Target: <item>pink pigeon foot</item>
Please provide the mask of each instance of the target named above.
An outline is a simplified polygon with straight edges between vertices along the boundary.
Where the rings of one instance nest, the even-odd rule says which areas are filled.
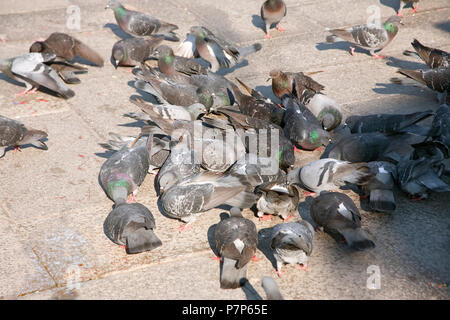
[[[21,152],[21,150],[20,146],[16,145],[14,147],[14,153],[18,152],[17,151]]]
[[[350,53],[353,57],[355,52],[355,47],[350,47]]]
[[[191,226],[187,224],[185,225],[183,225],[175,229],[178,231],[182,232],[187,230],[191,228]]]
[[[322,151],[325,149],[322,145],[321,147],[319,147],[315,150]]]
[[[251,262],[252,261],[256,262],[261,260],[261,259],[256,257],[256,255],[255,255],[251,258]]]
[[[416,13],[418,9],[418,6],[414,6],[416,7],[412,7],[414,8],[410,10],[410,13]]]
[[[395,15],[399,17],[403,17],[403,15],[401,11],[399,10],[397,14]]]
[[[278,270],[274,270],[274,271],[278,276],[279,277],[280,277],[286,273]]]
[[[272,39],[272,36],[268,33],[266,33],[265,38],[268,39]]]
[[[296,264],[296,268],[304,271],[308,271],[307,269],[307,265],[298,264],[297,266]]]
[[[386,57],[386,56],[375,54],[371,56],[374,58],[377,59],[385,59]]]
[[[314,197],[318,195],[314,192],[304,192],[304,196],[306,197],[310,196]]]
[[[277,30],[280,32],[283,32],[287,30],[285,29],[284,29],[279,23],[277,26]]]
[[[134,194],[135,193],[131,193],[128,198],[127,201],[127,203],[132,203],[137,202],[136,198]]]
[[[259,221],[271,221],[272,218],[271,215],[267,214],[264,214],[263,216],[259,218]]]
[[[288,215],[285,219],[282,219],[286,222],[292,219],[294,217],[292,215]]]
[[[210,257],[211,260],[220,261],[221,261],[221,260],[220,256],[213,256],[215,257]]]

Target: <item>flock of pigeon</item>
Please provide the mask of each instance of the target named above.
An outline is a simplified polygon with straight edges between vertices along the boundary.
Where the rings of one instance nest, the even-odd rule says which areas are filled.
[[[238,79],[234,82],[215,72],[234,66],[262,48],[260,43],[240,48],[201,26],[193,26],[183,42],[174,50],[162,41],[178,42],[177,26],[139,12],[126,9],[116,0],[110,0],[106,8],[112,9],[119,27],[131,36],[114,44],[112,56],[115,66],[134,66],[135,88],[144,96],[151,95],[159,103],[153,104],[136,97],[131,99],[143,112],[124,114],[143,123],[138,137],[125,137],[111,133],[112,140],[100,145],[115,152],[102,165],[99,176],[102,188],[115,205],[104,222],[104,232],[114,243],[125,246],[127,253],[138,253],[151,250],[164,245],[155,233],[155,220],[151,212],[133,198],[148,173],[157,170],[155,189],[163,215],[186,222],[185,228],[206,211],[227,204],[231,215],[217,224],[214,234],[214,242],[223,265],[220,280],[221,288],[238,288],[246,277],[248,263],[255,255],[258,243],[258,232],[255,224],[242,216],[242,209],[253,208],[261,221],[278,215],[283,221],[272,228],[270,246],[277,262],[276,271],[281,276],[282,264],[293,264],[305,269],[312,250],[314,233],[320,228],[356,250],[372,249],[376,245],[361,228],[361,214],[351,198],[339,190],[346,186],[366,199],[371,211],[392,212],[397,208],[393,191],[396,185],[413,199],[425,199],[430,192],[449,192],[450,188],[441,177],[449,173],[448,164],[450,143],[450,109],[446,104],[446,95],[450,85],[450,55],[442,50],[426,47],[416,40],[411,44],[416,51],[404,51],[406,55],[420,57],[431,69],[420,71],[399,69],[399,72],[438,92],[438,99],[442,106],[435,112],[429,110],[408,114],[351,115],[345,119],[341,109],[334,100],[323,93],[324,87],[310,77],[315,73],[287,72],[277,69],[270,72],[273,93],[282,103],[276,104]],[[66,85],[80,82],[75,73],[87,69],[72,62],[78,56],[100,67],[105,63],[99,54],[78,40],[64,33],[53,33],[44,41],[36,41],[30,48],[30,53],[0,61],[0,70],[10,77],[26,84],[25,95],[42,86],[67,99],[76,93]],[[381,25],[360,25],[345,29],[328,29],[327,43],[341,39],[368,50],[374,58],[383,57],[375,53],[390,43],[398,32],[401,22],[401,10]],[[45,149],[46,132],[27,128],[20,122],[0,116],[0,155],[7,147],[28,144]],[[266,38],[270,38],[269,29],[275,23],[279,31],[285,31],[279,24],[288,11],[283,0],[266,0],[261,7],[261,15],[266,27]],[[309,195],[314,196],[310,210],[316,228],[306,221],[284,222],[298,214],[299,201]],[[322,157],[299,168],[295,167],[297,149],[302,151],[323,150]],[[282,298],[272,278],[262,281],[270,297]],[[433,116],[431,125],[421,126],[416,123]],[[395,77],[392,82],[403,82]],[[156,62],[150,67],[149,60]]]

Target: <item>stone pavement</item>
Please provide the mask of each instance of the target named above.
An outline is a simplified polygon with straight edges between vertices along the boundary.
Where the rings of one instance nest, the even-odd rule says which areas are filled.
[[[273,258],[268,252],[267,229],[281,220],[259,222],[251,211],[243,214],[255,222],[260,231],[259,262],[250,262],[248,274],[250,285],[242,290],[221,290],[219,286],[219,262],[209,259],[213,256],[211,234],[223,210],[216,209],[204,214],[186,232],[175,231],[182,222],[164,217],[158,210],[152,175],[148,175],[137,196],[137,200],[147,206],[154,214],[162,247],[147,253],[128,255],[103,234],[103,221],[113,206],[98,184],[98,172],[107,154],[97,143],[107,141],[109,131],[130,136],[139,132],[122,113],[140,110],[129,102],[129,96],[137,94],[129,68],[114,69],[109,60],[112,46],[123,34],[117,26],[111,10],[104,10],[107,0],[44,0],[34,3],[22,0],[2,0],[0,6],[0,37],[6,37],[6,42],[0,42],[0,58],[12,57],[26,52],[33,41],[56,31],[70,33],[99,52],[106,60],[104,68],[89,67],[89,73],[80,75],[81,84],[71,86],[77,96],[67,101],[42,92],[24,97],[14,97],[23,88],[0,73],[0,114],[19,120],[28,126],[48,131],[48,152],[29,147],[15,154],[10,148],[0,162],[0,240],[2,252],[0,256],[0,297],[8,299],[56,299],[76,297],[83,299],[248,299],[266,298],[259,282],[264,275],[273,275]],[[237,77],[276,101],[266,80],[272,68],[294,71],[323,71],[313,77],[326,87],[326,93],[340,103],[346,113],[409,112],[438,108],[433,91],[413,86],[398,86],[390,83],[389,78],[396,76],[396,67],[415,69],[424,67],[418,60],[401,55],[404,49],[411,49],[410,43],[415,37],[429,45],[450,51],[450,2],[446,0],[420,1],[418,13],[413,16],[405,9],[404,25],[395,39],[382,53],[390,57],[386,60],[376,60],[360,49],[352,58],[345,43],[325,44],[325,27],[343,27],[366,22],[372,4],[378,7],[383,20],[393,14],[398,6],[399,0],[286,0],[289,12],[283,22],[284,34],[272,29],[273,40],[264,39],[259,12],[262,0],[195,0],[130,0],[123,3],[179,26],[179,34],[182,38],[192,25],[203,25],[241,46],[261,41],[263,49],[225,75],[230,79]],[[420,203],[410,202],[401,192],[397,192],[398,209],[392,214],[373,213],[362,210],[363,226],[375,240],[376,249],[366,252],[353,252],[324,233],[316,233],[307,273],[290,266],[285,267],[286,275],[275,279],[286,299],[449,299],[450,267],[450,193],[435,194]],[[80,7],[81,30],[67,29],[67,8],[72,5]],[[372,291],[367,287],[369,265],[380,269],[380,288]],[[299,214],[309,221],[309,198],[300,204]],[[300,152],[296,156],[303,162],[320,154]],[[67,295],[67,287],[74,288],[74,295]],[[349,193],[359,206],[360,202],[354,193]]]

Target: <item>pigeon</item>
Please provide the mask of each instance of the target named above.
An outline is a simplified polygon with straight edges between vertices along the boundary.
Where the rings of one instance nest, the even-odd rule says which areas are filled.
[[[270,277],[266,276],[262,278],[262,286],[266,294],[267,298],[267,300],[284,300],[284,299],[275,281],[272,277]]]
[[[407,114],[375,114],[362,116],[360,115],[353,115],[346,118],[345,125],[350,129],[351,133],[364,133],[377,132],[390,134],[393,133],[407,132],[409,127],[433,115],[433,111],[431,110],[424,111]]]
[[[393,190],[397,176],[397,167],[393,163],[382,161],[376,161],[372,162],[368,162],[367,166],[377,174],[368,183],[362,186],[361,189],[363,196],[369,198],[369,205],[372,210],[379,212],[390,212],[394,211],[396,207],[396,203]]]
[[[132,204],[121,203],[114,208],[108,215],[104,222],[104,231],[108,238],[116,244],[125,246],[126,252],[129,254],[134,254],[152,250],[162,245],[161,241],[154,232],[156,228],[154,217],[148,208],[139,203],[130,203]]]
[[[381,157],[391,142],[390,138],[378,132],[357,133],[342,137],[336,142],[329,145],[321,157],[347,161],[352,163],[359,162],[364,162],[375,161]]]
[[[171,104],[183,106],[189,106],[196,103],[202,103],[208,110],[214,103],[213,94],[219,94],[223,93],[223,89],[213,93],[209,88],[196,86],[197,85],[176,82],[167,78],[151,75],[147,67],[141,64],[141,71],[134,69],[133,72],[137,77],[138,79],[135,83],[135,87],[153,95],[160,103],[167,104]]]
[[[333,235],[344,238],[348,246],[356,250],[364,250],[376,247],[374,243],[361,228],[361,214],[350,197],[342,193],[336,192],[322,192],[319,196],[314,199],[311,205],[310,210],[311,217],[318,227],[323,227],[324,231]]]
[[[386,58],[375,53],[375,51],[384,49],[395,37],[399,30],[399,24],[402,24],[400,16],[391,16],[383,25],[373,24],[367,24],[359,25],[346,29],[327,29],[332,35],[327,36],[326,41],[330,43],[334,42],[339,38],[361,48],[367,49],[374,58]],[[355,47],[351,47],[350,53],[354,55]]]
[[[151,151],[150,164],[148,173],[153,173],[153,169],[160,168],[166,160],[170,153],[169,138],[164,134],[162,138],[160,134],[153,134],[153,139]],[[104,149],[112,151],[117,151],[125,146],[129,146],[135,142],[136,138],[143,141],[139,141],[136,143],[146,143],[147,137],[143,134],[148,134],[146,125],[141,129],[141,133],[140,137],[132,136],[123,137],[116,133],[109,132],[111,139],[106,143],[99,143]]]
[[[223,39],[218,37],[205,27],[199,26],[192,26],[190,32],[184,41],[177,50],[177,55],[192,59],[197,53],[199,57],[210,63],[212,72],[216,72],[221,68],[231,68],[235,65],[243,60],[247,56],[260,50],[262,47],[260,43],[256,43],[245,47],[239,48]]]
[[[325,89],[325,87],[319,83],[314,80],[310,77],[302,72],[284,72],[278,69],[272,69],[269,74],[272,81],[272,90],[274,94],[277,98],[281,99],[283,95],[288,94],[292,94],[298,97],[302,92],[305,88],[310,90],[314,92],[314,93],[318,93]]]
[[[286,5],[283,0],[266,0],[262,5],[260,14],[265,24],[265,31],[266,33],[265,38],[271,39],[271,35],[269,33],[269,29],[272,24],[277,24],[277,30],[281,32],[286,31],[280,26],[280,21],[285,17],[287,13],[287,9]]]
[[[164,39],[161,37],[151,36],[146,38],[129,38],[123,39],[115,43],[113,47],[111,56],[114,63],[115,69],[119,66],[136,66],[150,58],[156,46],[158,46]]]
[[[14,146],[16,148],[21,145],[31,144],[41,149],[46,150],[48,149],[47,145],[41,140],[47,137],[47,133],[43,131],[34,129],[29,129],[25,127],[25,125],[20,122],[0,115],[0,159],[4,156],[6,148],[10,146]]]
[[[261,185],[256,188],[255,192],[263,195],[257,200],[256,206],[258,211],[257,214],[260,220],[264,220],[265,213],[270,219],[270,214],[275,215],[279,215],[283,220],[287,220],[292,217],[297,212],[300,198],[300,193],[295,184],[288,184],[285,177],[283,180]]]
[[[402,12],[402,8],[407,4],[409,3],[413,3],[413,9],[409,12],[414,13],[416,13],[418,8],[418,2],[421,0],[400,0],[400,6],[398,12],[397,11],[397,16],[401,17],[403,16]]]
[[[143,102],[145,101],[141,99],[137,98],[132,102],[139,106],[144,113],[140,114],[130,113],[128,116],[142,120],[151,120],[151,116],[147,113],[153,114],[150,110],[159,114],[162,119],[177,120],[184,120],[189,121],[198,119],[202,114],[206,114],[207,111],[204,105],[200,103],[196,103],[186,107],[182,106],[167,104],[163,104],[155,105],[151,103]]]
[[[277,224],[272,228],[270,238],[270,247],[276,260],[276,271],[279,276],[282,274],[282,268],[283,264],[291,264],[295,265],[300,264],[299,269],[307,270],[307,266],[308,258],[311,254],[313,249],[313,242],[314,230],[310,223],[304,220],[300,220],[295,222]]]
[[[301,148],[307,150],[315,150],[323,145],[327,145],[331,138],[329,133],[322,129],[321,125],[315,116],[307,109],[303,106],[302,111],[300,104],[296,101],[292,95],[286,94],[282,98],[282,103],[286,108],[283,120],[283,129],[285,134],[297,148]],[[307,111],[311,114],[308,116]]]
[[[302,185],[306,188],[318,194],[322,191],[329,191],[336,190],[348,183],[359,185],[367,184],[372,178],[374,174],[367,165],[367,163],[351,163],[347,161],[343,161],[329,158],[314,160],[301,168],[292,170],[288,173],[287,180],[290,183],[298,183]]]
[[[123,31],[135,37],[147,37],[151,35],[160,34],[165,36],[166,40],[175,41],[179,41],[179,39],[173,31],[178,29],[178,26],[163,21],[140,12],[129,10],[123,7],[119,1],[115,0],[110,0],[105,8],[105,10],[109,8],[113,10],[115,18],[118,24]]]
[[[189,134],[185,132],[185,134],[181,136],[177,142],[172,142],[175,144],[171,148],[170,154],[159,171],[155,182],[160,195],[161,194],[175,184],[192,175],[200,172],[200,162],[195,151],[190,148]]]
[[[164,74],[169,76],[180,73],[189,76],[195,74],[207,74],[208,68],[193,59],[186,58],[184,57],[176,56],[171,48],[166,45],[161,45],[154,51],[152,56],[158,59],[158,67],[160,71]]]
[[[53,69],[44,63],[52,60],[56,57],[54,54],[38,53],[33,53],[24,54],[13,58],[0,60],[0,71],[4,72],[9,77],[14,80],[25,83],[26,87],[26,90],[15,95],[22,95],[35,92],[40,86],[44,87],[60,95],[67,100],[76,94],[64,84]]]
[[[73,61],[75,57],[79,57],[100,67],[104,66],[104,60],[98,53],[79,40],[65,33],[53,32],[45,41],[37,41],[32,44],[29,50],[30,52],[34,52],[46,54],[55,54],[58,60],[63,59],[63,61],[69,62]]]
[[[415,52],[404,50],[404,54],[408,56],[417,56],[423,60],[427,65],[433,69],[443,67],[450,68],[450,53],[442,50],[426,46],[422,44],[415,38],[411,44],[415,50]]]
[[[222,289],[234,289],[240,287],[243,283],[247,276],[247,267],[251,259],[256,253],[258,242],[258,236],[255,224],[250,220],[243,217],[239,208],[233,207],[230,211],[230,217],[219,222],[214,231],[214,241],[215,247],[221,257],[222,267],[220,278],[220,285]]]
[[[151,136],[145,140],[141,140],[139,135],[132,144],[123,146],[120,150],[116,152],[104,162],[100,170],[99,179],[104,190],[110,199],[117,205],[121,204],[126,202],[129,195],[131,195],[131,200],[135,200],[134,198],[137,193],[139,187],[144,180],[149,169],[151,149],[153,140]]]
[[[248,187],[241,182],[241,178],[227,174],[217,173],[206,171],[202,171],[181,181],[164,191],[160,198],[161,206],[165,214],[169,217],[179,219],[188,225],[194,222],[198,216],[204,212],[223,204],[240,207],[251,207],[255,200],[252,196],[248,203],[244,203],[233,198],[242,192],[245,192]]]
[[[236,81],[246,90],[249,95],[243,94],[237,85],[233,85],[233,94],[241,112],[245,115],[255,118],[267,121],[273,123],[281,126],[284,114],[284,109],[280,108],[275,104],[270,101],[268,101],[261,97],[257,98],[255,95],[256,91],[250,88],[236,77]]]
[[[444,173],[445,165],[441,159],[433,159],[422,157],[421,158],[413,160],[402,161],[397,164],[398,179],[398,183],[401,189],[406,193],[414,200],[419,200],[428,198],[429,191],[440,192],[450,192],[450,186],[440,179],[440,176]]]
[[[272,80],[272,91],[280,99],[285,94],[292,94],[296,97],[300,104],[303,104],[321,123],[324,129],[328,131],[335,129],[342,122],[342,111],[338,104],[332,99],[320,92],[325,88],[323,86],[304,73],[300,72],[295,73],[291,72],[283,72],[277,68],[270,71],[270,77]]]
[[[438,92],[437,99],[440,104],[446,104],[446,100],[447,94],[450,89],[450,68],[442,67],[428,70],[420,70],[416,71],[414,70],[398,69],[398,73],[402,74],[424,85],[433,90]],[[395,78],[390,80],[395,82]]]
[[[435,141],[439,141],[443,143],[447,148],[450,148],[450,108],[444,105],[438,108],[435,113],[431,127],[427,137],[427,141],[431,137]]]
[[[51,67],[61,78],[65,83],[70,84],[77,84],[81,82],[81,81],[76,75],[76,73],[85,72],[89,71],[88,70],[88,69],[82,66],[75,64],[70,63],[68,62],[58,61],[52,60],[54,61],[49,61],[45,63],[47,65]]]

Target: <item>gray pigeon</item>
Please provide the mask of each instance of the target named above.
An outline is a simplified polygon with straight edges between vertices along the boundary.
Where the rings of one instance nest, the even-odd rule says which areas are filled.
[[[124,245],[128,254],[134,254],[152,250],[162,245],[161,241],[153,231],[156,227],[154,218],[151,212],[143,205],[139,203],[130,203],[132,204],[121,203],[112,210],[104,221],[104,231],[108,238],[115,243],[120,245]]]
[[[118,24],[123,31],[135,37],[146,37],[151,35],[160,34],[165,36],[166,40],[179,41],[179,39],[173,31],[178,29],[178,26],[163,21],[140,12],[129,10],[123,7],[119,1],[115,0],[110,0],[106,6],[105,9],[109,8],[113,10],[115,18]]]
[[[432,159],[423,157],[415,160],[402,161],[397,164],[398,176],[398,183],[401,189],[409,195],[414,200],[419,200],[428,198],[429,191],[440,192],[450,192],[450,186],[440,179],[440,177],[443,173],[445,169],[445,166],[442,159]]]
[[[380,133],[360,133],[343,136],[336,142],[328,145],[321,157],[324,158],[330,158],[347,161],[352,163],[359,162],[366,162],[378,160],[391,142],[390,138]]]
[[[266,0],[261,7],[260,14],[265,24],[266,38],[270,39],[271,37],[269,33],[269,29],[272,24],[277,24],[277,30],[281,32],[286,30],[280,26],[280,22],[284,16],[285,17],[287,13],[287,9],[286,5],[283,0]]]
[[[369,181],[370,182],[360,187],[364,198],[369,197],[369,205],[374,211],[383,212],[391,212],[395,210],[396,204],[393,190],[397,176],[397,167],[392,163],[384,161],[376,161],[372,162],[368,162],[367,166],[377,174]]]
[[[15,95],[21,95],[35,92],[40,86],[42,86],[60,95],[66,99],[73,97],[76,94],[64,84],[53,69],[44,63],[53,60],[56,56],[53,54],[29,53],[9,59],[0,60],[0,70],[12,79],[26,84],[26,90]]]
[[[256,253],[258,241],[258,236],[255,224],[251,221],[243,217],[239,208],[234,207],[230,211],[230,217],[219,222],[216,227],[214,233],[214,244],[221,258],[222,263],[222,267],[220,279],[221,289],[234,289],[240,287],[243,283],[247,276],[247,266],[251,259]]]
[[[433,111],[431,110],[424,111],[407,114],[387,114],[357,115],[353,115],[346,118],[345,125],[350,128],[351,133],[367,133],[371,132],[390,133],[396,133],[408,131],[409,127],[433,115]]]
[[[119,66],[136,66],[150,58],[154,50],[164,39],[160,37],[151,36],[146,38],[129,38],[123,39],[115,43],[112,49],[111,55],[112,59],[115,63],[115,69]]]
[[[276,271],[278,275],[283,274],[281,270],[283,264],[291,264],[295,265],[300,264],[301,269],[306,270],[307,266],[308,258],[311,254],[313,249],[313,242],[314,230],[310,223],[301,219],[300,221],[288,223],[283,223],[276,225],[272,228],[270,239],[270,247],[273,251],[274,256],[276,260]]]
[[[348,183],[352,183],[358,185],[363,185],[369,182],[374,175],[374,174],[367,165],[367,163],[351,163],[347,161],[343,161],[329,158],[325,158],[311,162],[301,168],[290,171],[288,175],[288,183],[299,183],[308,189],[318,194],[322,191],[329,191],[336,190]]]
[[[262,286],[266,294],[267,298],[267,300],[284,300],[283,296],[282,296],[277,284],[276,284],[275,280],[271,277],[266,276],[262,278]]]
[[[279,215],[284,220],[286,220],[293,216],[297,212],[300,198],[300,193],[295,184],[288,184],[285,177],[281,181],[277,181],[261,185],[256,188],[255,192],[261,193],[261,197],[257,200],[256,206],[258,210],[257,214],[260,220],[270,220],[271,216],[269,215]]]
[[[191,146],[189,134],[185,134],[180,137],[178,141],[173,141],[172,144],[174,144],[171,148],[169,157],[166,160],[158,173],[155,183],[158,193],[161,194],[178,182],[181,181],[190,176],[200,172],[200,162],[194,150],[191,150],[190,146]]]
[[[139,187],[144,180],[149,169],[149,161],[153,139],[150,137],[145,142],[138,137],[130,146],[126,145],[119,150],[103,163],[99,175],[99,179],[107,195],[118,205],[126,202],[129,194],[134,199]]]
[[[401,19],[397,16],[392,16],[381,25],[375,24],[366,24],[354,26],[346,29],[327,29],[332,35],[327,36],[326,41],[331,43],[336,41],[336,39],[341,39],[359,47],[369,50],[371,55],[375,58],[383,58],[385,57],[375,53],[375,51],[384,49],[395,37],[399,30],[399,24],[401,24]],[[351,53],[353,56],[355,48],[351,46]]]
[[[183,57],[190,58],[194,57],[196,53],[203,59],[210,63],[212,72],[216,72],[221,68],[231,68],[235,65],[243,60],[247,56],[260,50],[262,47],[260,43],[256,43],[252,45],[240,48],[217,36],[212,32],[206,28],[201,26],[193,26],[184,41],[177,50],[176,54]]]
[[[47,137],[47,133],[43,131],[32,129],[27,129],[24,124],[20,122],[0,115],[0,158],[4,156],[6,148],[12,146],[17,147],[21,145],[31,144],[41,149],[46,150],[48,149],[45,143],[40,140]]]
[[[168,137],[164,135],[162,137],[158,137],[157,134],[153,134],[153,139],[150,162],[149,173],[152,173],[152,169],[160,168],[166,160],[170,153],[170,141]],[[121,136],[116,133],[109,133],[111,139],[106,143],[100,143],[99,145],[103,147],[104,149],[112,151],[117,151],[121,149],[125,146],[129,146],[134,143],[137,137],[135,136]],[[149,134],[145,125],[141,130],[142,132],[141,136],[136,144],[147,144],[147,139],[148,137],[143,134]]]
[[[189,76],[195,74],[207,74],[208,68],[196,60],[175,55],[172,49],[166,45],[160,45],[154,52],[152,56],[158,60],[158,67],[161,72],[166,75],[169,76],[177,74],[187,75]]]
[[[337,192],[324,192],[314,199],[310,208],[310,213],[313,220],[319,227],[323,227],[326,232],[339,237],[339,236],[344,238],[349,247],[358,250],[363,250],[376,247],[374,243],[361,228],[361,216],[359,211],[352,200],[345,194]]]

